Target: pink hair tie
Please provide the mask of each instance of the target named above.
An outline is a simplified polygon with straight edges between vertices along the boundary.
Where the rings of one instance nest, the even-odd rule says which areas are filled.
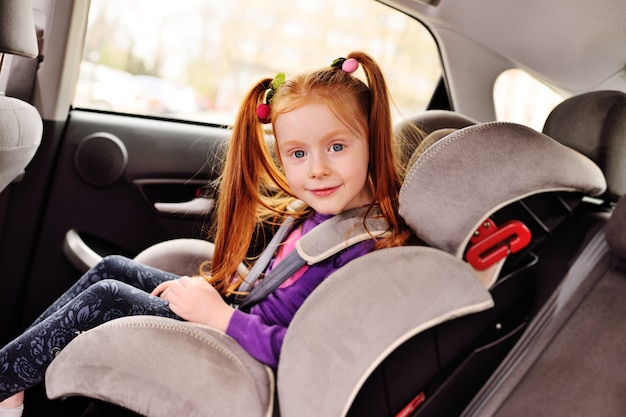
[[[331,63],[331,67],[340,68],[347,73],[353,73],[359,67],[359,62],[354,58],[337,58]]]
[[[357,69],[359,64],[357,60],[353,58],[348,58],[350,59],[347,59],[343,62],[341,67],[345,72],[349,73],[353,73]]]
[[[256,113],[261,123],[265,124],[269,123],[270,119],[271,108],[269,104],[263,103],[262,103],[257,106]]]

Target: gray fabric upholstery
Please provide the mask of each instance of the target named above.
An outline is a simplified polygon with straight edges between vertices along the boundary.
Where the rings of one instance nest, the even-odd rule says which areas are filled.
[[[32,9],[31,0],[2,0],[0,3],[0,53],[5,53],[33,58],[37,56],[39,51],[38,46]]]
[[[137,262],[179,275],[193,276],[198,274],[201,263],[212,258],[215,244],[201,239],[182,238],[161,242],[149,247],[140,253],[134,258]]]
[[[412,166],[403,184],[400,195],[400,213],[411,227],[426,243],[461,257],[472,234],[483,220],[507,204],[533,194],[550,191],[580,191],[589,195],[598,195],[605,191],[606,182],[600,169],[587,157],[530,128],[513,123],[493,122],[468,127],[457,131],[445,137],[427,149]]]
[[[383,236],[387,234],[389,227],[387,220],[381,216],[378,209],[357,208],[345,212],[333,217],[323,224],[324,232],[323,239],[320,239],[321,233],[316,231],[307,233],[296,242],[296,248],[301,258],[311,265],[329,257],[343,250],[355,242],[369,239],[373,236]],[[367,213],[368,216],[365,222],[354,226],[354,213]]]
[[[297,312],[285,338],[277,376],[280,414],[285,417],[322,416],[344,416],[358,390],[372,371],[395,347],[422,331],[446,320],[491,308],[493,302],[490,295],[465,263],[441,251],[423,246],[381,249],[359,258],[339,270],[320,285]]]
[[[543,128],[544,133],[562,143],[586,155],[600,166],[607,180],[607,194],[614,202],[622,195],[626,194],[626,142],[626,93],[619,91],[596,91],[572,97],[564,101],[552,110]]]
[[[23,171],[34,155],[41,141],[43,127],[41,118],[37,110],[29,104],[15,98],[0,96],[0,192]]]
[[[415,124],[424,132],[428,134],[436,130],[447,128],[459,129],[480,123],[475,120],[457,112],[446,110],[427,110],[408,119],[407,122]]]
[[[114,320],[83,334],[65,348],[52,363],[46,373],[46,390],[50,399],[73,395],[82,395],[114,403],[145,416],[163,417],[182,416],[272,416],[275,380],[272,371],[254,359],[231,338],[220,332],[209,328],[164,318],[135,316]]]

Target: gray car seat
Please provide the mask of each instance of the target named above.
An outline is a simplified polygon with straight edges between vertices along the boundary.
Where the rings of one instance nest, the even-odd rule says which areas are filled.
[[[572,148],[584,154],[594,161],[603,171],[607,180],[607,195],[611,201],[616,202],[620,196],[626,194],[626,170],[622,164],[626,157],[626,94],[620,91],[602,90],[574,96],[564,101],[554,108],[548,117],[543,128],[543,133]]]
[[[34,155],[40,143],[43,129],[40,115],[32,105],[16,98],[4,96],[0,92],[0,192],[4,189],[21,174]],[[31,2],[24,0],[3,0],[0,4],[0,72],[6,54],[34,58],[39,54]]]
[[[51,399],[77,395],[108,401],[147,416],[193,415],[270,415],[275,412],[283,416],[359,415],[359,404],[381,405],[383,412],[369,407],[367,416],[396,413],[423,389],[417,382],[398,390],[393,380],[403,380],[406,373],[422,375],[427,382],[440,375],[441,370],[455,362],[458,354],[475,345],[484,328],[492,325],[493,316],[487,320],[479,315],[498,310],[500,282],[514,282],[503,275],[488,290],[464,260],[467,246],[484,221],[522,199],[547,193],[599,195],[606,187],[600,170],[591,160],[531,129],[508,123],[492,123],[464,128],[438,141],[416,160],[401,190],[401,214],[421,239],[431,246],[410,246],[380,250],[355,260],[331,276],[308,298],[294,318],[286,336],[276,375],[252,358],[227,336],[203,326],[152,317],[131,317],[113,321],[80,335],[60,353],[46,372],[46,390]],[[389,379],[376,377],[392,356],[396,358]],[[379,404],[378,398],[363,402],[363,392],[383,392],[385,404]],[[509,238],[493,241],[492,248],[509,245]],[[464,322],[476,317],[480,323]],[[513,267],[512,273],[525,268]]]

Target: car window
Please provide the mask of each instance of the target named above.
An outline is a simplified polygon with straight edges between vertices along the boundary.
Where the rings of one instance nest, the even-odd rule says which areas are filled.
[[[282,71],[288,74],[321,67],[353,50],[363,50],[374,56],[385,72],[398,115],[408,116],[425,108],[442,73],[436,44],[430,33],[417,21],[396,10],[371,0],[293,0],[286,6],[283,0],[183,0],[92,0],[83,57],[73,103],[74,107],[187,119],[218,124],[231,124],[244,93],[259,79]]]
[[[523,124],[542,132],[545,120],[552,109],[565,99],[564,97],[524,71],[519,69],[512,69],[504,72],[497,78],[494,88],[494,100],[497,120]]]

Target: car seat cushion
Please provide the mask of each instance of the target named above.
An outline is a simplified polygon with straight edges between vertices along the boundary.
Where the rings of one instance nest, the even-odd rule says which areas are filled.
[[[460,257],[474,232],[485,219],[502,207],[528,196],[551,191],[575,191],[594,196],[602,193],[606,188],[606,181],[600,168],[587,157],[528,127],[513,123],[491,122],[468,127],[457,131],[441,139],[430,147],[417,159],[407,175],[400,192],[400,213],[408,224],[426,243]],[[449,172],[461,173],[451,180]]]

